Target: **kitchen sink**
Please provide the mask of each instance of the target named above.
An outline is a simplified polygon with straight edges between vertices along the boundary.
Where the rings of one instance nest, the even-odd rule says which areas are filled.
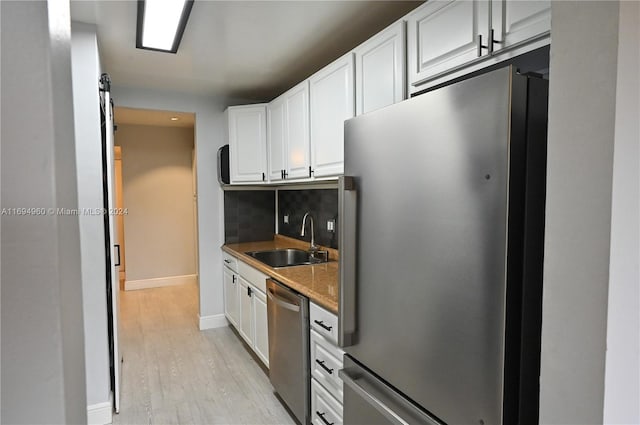
[[[327,251],[318,251],[312,254],[313,253],[303,250],[289,248],[291,249],[280,249],[261,251],[254,251],[246,252],[246,254],[274,268],[315,264],[325,262],[327,262],[328,258]]]

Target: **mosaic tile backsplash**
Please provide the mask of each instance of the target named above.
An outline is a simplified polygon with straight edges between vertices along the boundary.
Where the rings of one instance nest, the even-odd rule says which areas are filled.
[[[283,235],[306,241],[310,240],[309,221],[307,224],[305,237],[300,236],[302,220],[305,213],[309,211],[314,220],[315,240],[317,244],[338,249],[337,227],[338,213],[338,189],[308,189],[306,190],[278,190],[278,201],[279,215],[278,219],[279,233]],[[328,232],[327,227],[328,220],[336,220],[335,232]],[[289,224],[284,224],[284,215],[289,215]]]
[[[272,239],[275,231],[275,191],[224,191],[224,200],[225,243],[237,243],[270,240]]]

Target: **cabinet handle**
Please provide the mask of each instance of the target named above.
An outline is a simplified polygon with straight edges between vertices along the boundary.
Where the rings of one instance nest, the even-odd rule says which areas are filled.
[[[501,40],[496,40],[494,36],[496,30],[492,29],[490,31],[490,38],[491,42],[489,45],[489,52],[492,53],[493,53],[494,49],[494,44],[502,44],[503,41]]]
[[[324,424],[329,425],[334,425],[334,423],[333,422],[329,422],[324,416],[326,415],[326,412],[321,413],[318,411],[316,411],[316,415],[321,419]]]
[[[281,170],[281,179],[284,179],[284,170]]]
[[[320,360],[316,359],[315,362],[323,368],[327,373],[332,374],[333,374],[334,369],[330,368],[327,367],[324,360]]]
[[[250,297],[251,297],[252,293],[251,287],[247,287],[247,296]]]
[[[329,326],[325,325],[323,321],[315,320],[314,321],[314,322],[324,329],[328,331],[330,331],[332,330],[332,326]]]
[[[262,181],[265,181],[265,174],[263,171],[262,176]]]
[[[236,275],[232,275],[232,283],[234,283],[235,285],[236,281]]]
[[[224,259],[224,262],[228,264],[232,263],[231,262],[230,260],[226,259]]]
[[[482,56],[482,49],[489,49],[490,47],[482,44],[482,35],[480,34],[476,37],[478,38],[477,45],[477,55],[478,57]]]
[[[313,171],[311,166],[309,166],[309,177],[311,177],[314,172],[315,171]]]
[[[283,169],[283,177],[284,179],[288,178],[288,174],[285,169],[284,171]]]

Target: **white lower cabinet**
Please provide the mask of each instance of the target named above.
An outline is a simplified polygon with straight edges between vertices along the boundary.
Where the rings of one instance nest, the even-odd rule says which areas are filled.
[[[311,302],[310,307],[310,358],[311,380],[311,423],[318,425],[326,425],[330,424],[337,425],[342,424],[343,413],[343,384],[337,373],[343,366],[343,352],[336,344],[331,331],[337,326],[337,315],[327,311]]]
[[[266,366],[269,366],[269,344],[268,333],[267,310],[266,298],[265,294],[257,290],[253,292],[252,302],[253,300],[254,322],[254,350],[258,357],[264,362]]]
[[[224,301],[225,315],[229,322],[234,326],[238,326],[239,313],[238,292],[238,284],[237,280],[238,278],[236,272],[225,266],[223,267]]]
[[[240,334],[245,340],[249,346],[253,346],[253,312],[250,287],[247,281],[241,276],[239,279],[239,307],[240,315],[239,313],[240,320],[237,329]]]
[[[329,424],[338,425],[342,425],[343,421],[343,409],[342,404],[331,395],[316,381],[312,378],[311,387],[311,406],[312,410],[310,414],[312,424],[317,425],[325,425]]]
[[[342,356],[343,352],[337,347],[312,329],[310,337],[310,360],[311,376],[320,383],[335,397],[341,400],[343,397],[343,383],[341,379],[338,375],[338,371],[342,368],[343,364]]]
[[[225,315],[231,325],[235,327],[238,332],[245,341],[253,350],[258,358],[268,367],[269,363],[269,350],[266,296],[265,292],[267,276],[243,262],[237,261],[237,273],[229,267],[229,263],[225,261],[226,265],[223,267],[224,301]],[[225,260],[229,259],[229,255],[225,253]]]

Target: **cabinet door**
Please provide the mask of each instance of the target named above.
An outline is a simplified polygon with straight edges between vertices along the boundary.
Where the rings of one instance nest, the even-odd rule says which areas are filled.
[[[250,286],[243,277],[239,276],[239,325],[237,329],[240,334],[245,340],[249,346],[253,346],[253,321],[252,296]]]
[[[224,307],[225,311],[225,315],[229,321],[234,327],[238,328],[239,303],[238,302],[238,290],[237,275],[227,267],[223,267]]]
[[[269,366],[269,348],[268,331],[267,310],[266,297],[264,293],[254,288],[252,293],[254,320],[254,351],[267,367]]]
[[[287,178],[292,178],[309,177],[310,153],[309,109],[309,82],[305,81],[288,91],[285,95],[286,110],[287,148]]]
[[[405,31],[405,22],[401,21],[394,24],[371,38],[354,50],[355,56],[356,114],[358,115],[368,112],[402,101],[406,98],[405,87],[405,64],[406,60]]]
[[[481,56],[488,54],[488,49],[480,47],[487,46],[487,37],[489,33],[489,0],[456,1],[452,0],[430,0],[407,17],[409,78],[410,84],[415,85],[435,77],[439,74],[451,71],[472,61]]]
[[[284,96],[280,96],[268,104],[267,108],[268,132],[267,142],[268,148],[269,180],[274,181],[282,180],[284,177],[283,173],[286,169],[285,156],[286,143],[285,136],[286,132],[285,123],[285,101]]]
[[[354,116],[355,109],[354,76],[354,59],[353,54],[349,53],[321,70],[310,78],[310,110],[312,171],[315,177],[338,175],[343,173],[344,167],[344,121]]]
[[[549,34],[551,22],[551,4],[550,0],[526,0],[522,1],[502,0],[492,1],[492,28],[494,31],[494,40],[492,47],[494,52],[500,51],[534,39],[543,37]]]
[[[265,104],[233,107],[228,108],[228,135],[230,155],[230,175],[232,183],[241,182],[260,182],[266,180],[266,108]]]

